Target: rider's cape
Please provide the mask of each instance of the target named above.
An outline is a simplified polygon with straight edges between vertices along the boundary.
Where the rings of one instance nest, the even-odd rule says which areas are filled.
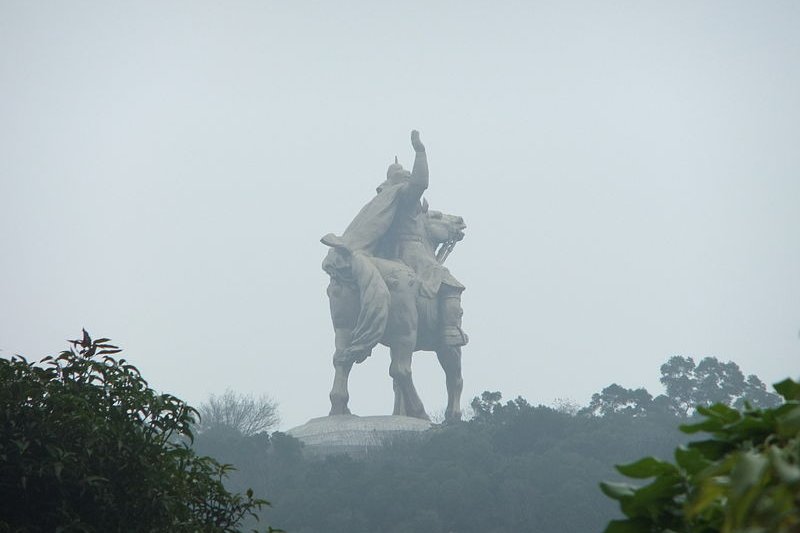
[[[359,288],[360,311],[350,344],[343,355],[356,361],[363,361],[382,338],[388,321],[390,297],[389,291],[372,257],[381,243],[381,240],[388,231],[394,219],[404,184],[383,186],[376,196],[362,208],[340,237],[330,234],[323,237],[320,241],[331,247],[321,266],[333,279],[343,283],[354,284]]]

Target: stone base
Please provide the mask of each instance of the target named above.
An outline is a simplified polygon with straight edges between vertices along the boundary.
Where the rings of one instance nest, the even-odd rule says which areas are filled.
[[[303,442],[306,452],[313,455],[347,454],[353,456],[362,456],[396,438],[412,437],[431,428],[432,424],[428,421],[404,416],[373,416],[361,417],[354,415],[336,415],[311,419],[308,423],[288,430],[288,434]]]

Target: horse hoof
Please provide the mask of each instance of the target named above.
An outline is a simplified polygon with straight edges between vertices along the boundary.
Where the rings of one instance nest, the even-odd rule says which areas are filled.
[[[444,423],[445,425],[454,424],[460,423],[462,420],[462,415],[459,411],[458,413],[450,414],[446,414]]]

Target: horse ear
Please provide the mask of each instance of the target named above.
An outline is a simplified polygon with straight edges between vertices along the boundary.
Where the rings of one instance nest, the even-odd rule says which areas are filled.
[[[425,213],[427,213],[429,209],[429,204],[426,198],[423,198],[422,208],[422,212]]]
[[[347,252],[351,252],[347,246],[340,236],[339,237],[332,233],[328,233],[319,240],[327,246],[341,250]]]

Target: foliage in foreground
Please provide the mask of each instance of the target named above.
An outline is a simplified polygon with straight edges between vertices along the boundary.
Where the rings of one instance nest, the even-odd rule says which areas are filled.
[[[647,457],[633,463],[616,467],[621,474],[637,479],[655,478],[649,484],[639,487],[618,483],[602,483],[601,488],[610,497],[618,501],[627,519],[610,521],[605,533],[646,533],[654,531],[707,532],[788,533],[800,531],[800,384],[789,379],[775,385],[776,391],[786,400],[784,404],[774,408],[752,409],[747,406],[741,411],[722,404],[697,408],[705,420],[680,427],[686,433],[708,432],[712,438],[693,442],[675,449],[675,464]]]
[[[254,497],[250,489],[243,495],[228,492],[222,482],[231,467],[198,455],[186,444],[193,439],[191,428],[197,412],[178,398],[153,391],[134,366],[112,356],[122,351],[105,339],[92,340],[84,330],[81,340],[70,341],[72,347],[55,357],[46,357],[38,363],[28,363],[24,358],[0,359],[0,530],[23,531],[236,531],[238,523],[268,503]]]

